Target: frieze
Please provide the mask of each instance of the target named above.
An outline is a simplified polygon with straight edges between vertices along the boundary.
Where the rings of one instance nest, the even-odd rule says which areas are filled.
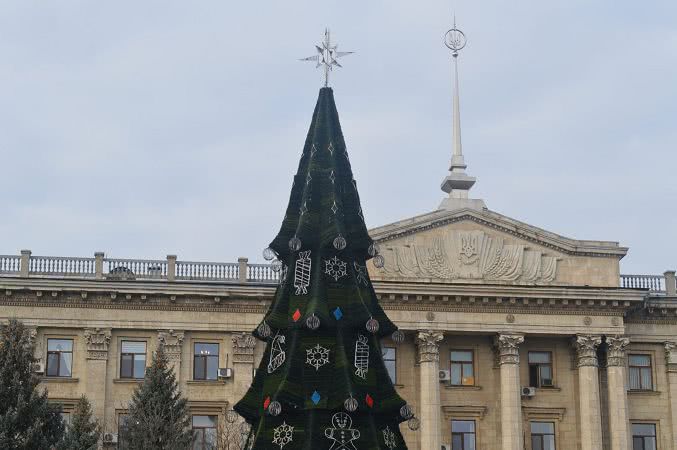
[[[87,349],[87,359],[100,360],[108,360],[108,351],[111,338],[111,328],[85,328],[84,333],[85,341]]]

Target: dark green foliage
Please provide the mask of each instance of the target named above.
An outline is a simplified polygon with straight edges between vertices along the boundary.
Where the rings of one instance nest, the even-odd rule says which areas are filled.
[[[121,438],[128,442],[128,450],[185,450],[190,448],[192,440],[192,432],[190,428],[190,418],[186,400],[180,393],[174,372],[169,363],[164,349],[161,345],[154,355],[151,366],[147,369],[144,383],[136,389],[130,401],[127,431]]]
[[[64,432],[64,427],[60,414],[61,406],[48,404],[47,392],[37,389],[39,380],[32,370],[35,362],[33,355],[34,350],[27,330],[21,322],[11,319],[8,324],[1,327],[0,334],[0,448],[4,450],[50,450],[61,438]]]
[[[356,183],[353,177],[331,88],[322,88],[320,93],[292,189],[288,206],[280,231],[270,245],[287,274],[280,284],[269,309],[254,335],[268,344],[251,388],[234,409],[252,425],[250,440],[253,450],[312,450],[339,448],[367,450],[407,449],[398,426],[404,419],[399,412],[406,403],[396,393],[382,359],[380,340],[397,330],[380,307],[366,269],[367,263],[375,254],[363,217]],[[307,360],[318,346],[328,357],[328,361]],[[378,330],[367,331],[367,323],[372,318],[378,322]],[[347,400],[357,402],[357,410],[345,406]],[[305,273],[296,274],[299,267],[307,269]],[[312,325],[319,318],[319,328]],[[279,402],[282,411],[276,415]],[[342,434],[346,443],[339,443]]]
[[[78,402],[72,416],[70,425],[66,427],[66,432],[63,439],[56,448],[59,450],[96,450],[101,433],[101,429],[97,421],[93,417],[90,403],[84,394]]]

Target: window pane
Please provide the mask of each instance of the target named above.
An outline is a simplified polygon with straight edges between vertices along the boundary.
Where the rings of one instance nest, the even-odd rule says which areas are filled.
[[[388,373],[392,382],[392,383],[396,383],[396,364],[394,360],[387,360],[385,361],[384,362],[385,366]]]
[[[473,369],[473,365],[470,363],[466,363],[462,365],[463,371],[462,384],[465,385],[474,385]]]
[[[72,351],[73,341],[69,339],[48,339],[48,351]]]
[[[205,370],[206,361],[205,363],[205,357],[200,356],[196,356],[194,359],[194,378],[197,379],[205,379],[206,375]]]
[[[58,376],[58,368],[59,354],[57,353],[49,353],[47,359],[47,376]]]
[[[656,438],[652,437],[648,437],[644,438],[644,445],[645,443],[644,449],[647,450],[657,450],[656,442]]]
[[[62,412],[60,413],[63,423],[66,425],[70,425],[71,421],[71,414],[67,412]]]
[[[195,355],[218,355],[219,351],[219,344],[197,343],[195,345]]]
[[[193,427],[208,428],[215,428],[217,423],[217,416],[195,415],[192,418]]]
[[[72,376],[72,353],[60,353],[60,359],[59,376],[68,377]]]
[[[633,366],[640,366],[649,367],[651,364],[649,355],[629,355],[629,364]]]
[[[137,355],[133,358],[135,358],[134,369],[134,375],[133,373],[134,378],[144,378],[145,374],[145,363],[146,359],[145,354],[143,355]]]
[[[538,382],[538,365],[529,365],[529,386],[536,387],[538,387],[539,383]]]
[[[544,436],[543,437],[543,449],[546,450],[555,450],[555,439],[554,435],[546,435]]]
[[[207,357],[207,379],[213,380],[217,380],[218,370],[218,358],[216,357],[211,356]]]
[[[472,352],[470,351],[452,351],[451,354],[451,361],[466,362],[472,362]]]
[[[543,450],[542,439],[542,437],[540,436],[532,436],[532,450]]]
[[[474,421],[468,421],[452,420],[452,433],[474,433],[474,425],[475,425]]]
[[[554,424],[550,422],[531,422],[531,434],[554,434]]]
[[[463,436],[461,435],[452,435],[452,450],[463,450]]]
[[[132,367],[133,355],[121,355],[120,378],[127,378],[132,377]]]
[[[216,429],[214,428],[208,428],[210,429],[205,429],[205,450],[215,450],[216,448]]]
[[[466,434],[465,433],[464,438],[465,443],[464,450],[475,450],[475,435],[473,434]]]
[[[639,437],[633,437],[633,450],[644,450],[643,447],[643,439]]]
[[[141,353],[146,354],[146,342],[130,341],[122,341],[121,346],[121,353]]]
[[[629,371],[629,388],[632,389],[641,389],[640,378],[640,372],[638,368],[631,367]]]
[[[652,389],[652,380],[651,369],[649,368],[641,368],[640,371],[641,381],[641,385],[642,389]]]
[[[382,356],[384,360],[394,360],[396,357],[396,352],[395,348],[386,347],[382,347]]]
[[[460,364],[452,364],[451,367],[451,384],[454,385],[461,385],[461,377],[462,379],[461,370],[462,368]]]
[[[551,356],[550,352],[529,352],[528,355],[528,362],[531,363],[550,363],[551,361]]]
[[[541,385],[544,386],[551,386],[552,384],[552,373],[551,366],[547,365],[542,365],[544,366],[540,366],[540,371]]]
[[[655,436],[655,424],[632,424],[632,436]]]
[[[194,438],[193,445],[193,450],[203,450],[203,431],[202,429],[198,429],[193,431]]]

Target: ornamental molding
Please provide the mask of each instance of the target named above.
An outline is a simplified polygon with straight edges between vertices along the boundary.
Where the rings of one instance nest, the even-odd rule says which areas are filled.
[[[181,358],[182,348],[185,333],[182,331],[178,331],[172,329],[168,330],[158,330],[158,341],[163,347],[167,356],[170,361],[176,361],[180,362]]]
[[[519,364],[520,360],[519,355],[519,347],[524,341],[524,335],[520,334],[500,334],[494,337],[494,345],[497,357],[498,365],[509,364]]]
[[[38,326],[26,326],[29,341],[29,345],[33,347],[33,353],[36,363],[42,362],[44,357],[44,346],[42,340],[37,339],[38,337]]]
[[[601,335],[578,335],[572,339],[572,344],[576,352],[576,363],[577,367],[598,367],[597,348],[601,343]]]
[[[663,342],[665,354],[666,368],[669,373],[673,373],[677,372],[677,342],[669,341]]]
[[[626,367],[626,348],[630,342],[629,338],[622,336],[607,336],[606,340],[607,346],[607,367]]]
[[[522,411],[525,424],[532,420],[553,420],[562,421],[566,412],[566,408],[542,407],[522,406]]]
[[[471,405],[443,405],[442,408],[445,420],[449,421],[453,419],[458,419],[469,418],[481,420],[485,417],[487,410],[487,406]]]
[[[108,351],[111,338],[111,328],[85,328],[84,333],[85,340],[87,351],[87,359],[96,360],[108,360]]]
[[[231,337],[232,338],[233,352],[233,363],[248,363],[253,364],[254,360],[254,349],[256,345],[256,340],[251,333],[242,332],[240,333],[233,333]]]
[[[444,333],[440,331],[426,330],[417,332],[416,341],[418,349],[418,363],[431,362],[439,362],[439,343],[444,339]]]

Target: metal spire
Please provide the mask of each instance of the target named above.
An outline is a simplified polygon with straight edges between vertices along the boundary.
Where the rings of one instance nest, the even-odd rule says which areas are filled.
[[[329,81],[329,76],[334,66],[339,67],[343,67],[338,63],[337,59],[355,52],[341,52],[337,51],[337,45],[332,46],[330,33],[329,29],[325,29],[324,39],[321,47],[316,45],[317,54],[306,58],[300,59],[302,61],[311,61],[316,62],[316,68],[323,67],[324,73],[324,87],[328,87]]]

